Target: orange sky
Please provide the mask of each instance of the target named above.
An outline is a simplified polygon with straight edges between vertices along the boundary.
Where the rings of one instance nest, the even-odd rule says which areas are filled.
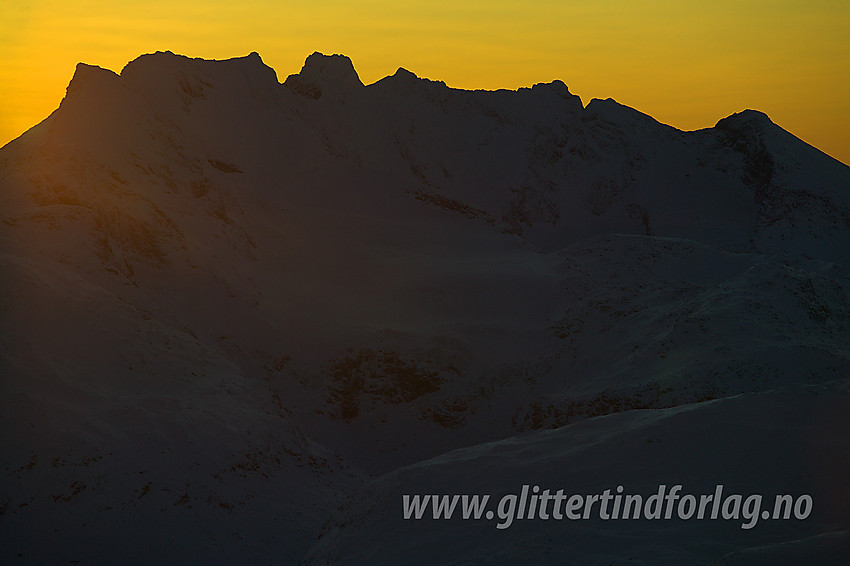
[[[21,0],[0,3],[0,145],[17,136],[55,110],[79,60],[118,71],[141,53],[168,50],[194,57],[226,58],[258,51],[281,79],[298,70],[312,51],[350,55],[364,83],[374,82],[401,67],[459,88],[515,88],[560,78],[586,103],[593,97],[611,97],[677,127],[690,130],[713,125],[718,119],[746,108],[762,109],[779,125],[847,164],[850,158],[850,2],[821,0],[803,1],[716,0],[712,3],[605,0],[589,3],[560,0],[507,1],[503,0],[419,0],[408,2],[378,0],[293,2],[269,0],[151,0],[145,3],[120,0]]]

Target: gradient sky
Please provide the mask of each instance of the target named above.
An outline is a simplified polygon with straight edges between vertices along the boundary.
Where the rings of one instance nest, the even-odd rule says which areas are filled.
[[[78,61],[119,71],[127,62],[144,53],[165,49],[193,57],[228,58],[257,51],[282,79],[300,70],[306,56],[315,51],[347,54],[366,84],[393,73],[399,66],[457,88],[515,88],[560,78],[586,103],[592,98],[613,98],[681,129],[695,129],[714,125],[718,119],[746,108],[760,109],[790,132],[848,164],[850,157],[850,2],[823,0],[795,1],[717,0],[711,3],[664,1],[476,0],[355,1],[191,0],[13,0],[0,2],[0,145],[5,143],[46,117],[60,102]]]

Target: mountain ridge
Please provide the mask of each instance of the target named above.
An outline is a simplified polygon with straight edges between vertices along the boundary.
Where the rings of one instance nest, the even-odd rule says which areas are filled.
[[[850,168],[813,149],[755,110],[734,114],[705,129],[685,133],[610,99],[584,103],[559,80],[513,91],[464,91],[402,71],[364,86],[348,57],[311,54],[301,72],[280,80],[258,55],[213,62],[160,52],[131,61],[119,74],[80,63],[58,110],[0,151],[0,428],[4,465],[0,473],[0,524],[10,535],[9,560],[50,562],[118,557],[117,538],[143,562],[189,559],[298,562],[367,554],[380,547],[402,557],[405,539],[388,549],[381,525],[416,540],[416,529],[386,511],[398,503],[400,482],[433,471],[445,480],[437,486],[452,492],[453,479],[485,474],[493,491],[513,489],[536,466],[554,483],[561,468],[592,489],[607,489],[564,451],[520,465],[515,454],[554,438],[592,452],[593,465],[649,488],[652,471],[679,470],[701,486],[725,481],[738,490],[758,488],[759,453],[773,462],[788,456],[766,420],[787,412],[793,447],[788,475],[763,481],[772,488],[826,497],[822,479],[847,469],[844,433],[814,443],[830,474],[808,465],[805,440],[837,427],[829,407],[846,408],[850,362]],[[817,516],[810,523],[774,525],[767,536],[727,538],[720,527],[677,545],[679,562],[709,563],[727,554],[840,530],[834,517]],[[507,563],[523,548],[541,563],[555,563],[563,547],[540,542],[529,527],[508,530],[495,548]],[[618,551],[648,562],[670,536],[659,528],[642,544],[620,523],[616,545],[582,550],[612,560]],[[682,428],[658,425],[622,436],[613,425],[643,419],[664,422],[682,412]],[[458,550],[458,535],[431,524],[434,539]],[[715,433],[713,457],[688,441]],[[627,466],[616,446],[654,458]],[[726,457],[746,460],[746,474],[725,468]],[[724,454],[722,436],[735,434],[737,449]],[[444,455],[453,450],[475,466],[467,468]],[[736,415],[734,427],[725,422],[723,406]],[[714,457],[714,468],[690,465]]]

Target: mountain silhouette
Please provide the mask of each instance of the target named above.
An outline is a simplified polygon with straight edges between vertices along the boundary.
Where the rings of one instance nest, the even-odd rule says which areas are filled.
[[[403,70],[365,86],[347,56],[315,53],[282,83],[257,53],[220,62],[159,52],[138,57],[119,73],[80,62],[59,107],[42,122],[0,149],[0,327],[2,470],[0,506],[5,563],[83,562],[474,563],[562,563],[569,553],[582,563],[635,559],[654,564],[777,563],[778,557],[847,557],[848,377],[850,366],[850,168],[803,142],[756,110],[743,110],[703,130],[683,132],[611,99],[584,102],[559,80],[513,91],[461,91]],[[811,495],[814,510],[806,520],[765,520],[748,530],[738,521],[528,522],[500,531],[489,521],[403,520],[401,494],[492,493],[494,499],[534,483],[588,494],[618,487],[649,495],[661,484],[682,484],[693,493],[711,493],[717,483],[736,493],[762,493],[768,510],[775,494]]]

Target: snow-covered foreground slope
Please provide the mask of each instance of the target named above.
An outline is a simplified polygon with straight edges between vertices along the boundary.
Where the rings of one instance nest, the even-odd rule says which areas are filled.
[[[405,552],[461,563],[516,562],[520,550],[533,563],[593,560],[710,561],[727,553],[729,564],[847,549],[847,489],[823,483],[849,472],[846,411],[850,325],[850,169],[800,141],[755,110],[729,116],[710,129],[683,133],[608,99],[583,104],[559,81],[513,92],[458,91],[403,71],[364,87],[347,57],[311,54],[301,72],[281,82],[258,56],[209,62],[159,52],[130,62],[120,74],[80,64],[59,110],[0,151],[1,511],[3,561],[150,561],[285,562],[394,562]],[[501,530],[480,522],[404,521],[399,492],[504,493],[526,483],[594,491],[621,484],[636,492],[664,483],[813,494],[811,518],[748,529],[697,522],[543,523]]]
[[[850,541],[847,518],[850,508],[850,490],[845,482],[850,463],[846,417],[850,404],[847,380],[824,387],[790,387],[659,410],[641,410],[594,418],[553,430],[537,432],[461,449],[391,472],[372,481],[324,526],[306,563],[407,564],[716,564],[803,564],[843,564]],[[598,501],[586,519],[570,519],[562,501],[558,520],[554,500],[532,512],[531,494],[563,490],[565,496],[608,493],[649,497],[658,493],[662,484],[666,493],[681,485],[668,520],[666,499],[657,518],[646,519],[646,511],[625,513],[624,501],[609,500],[602,516]],[[450,520],[429,506],[420,518],[403,519],[403,495],[491,495],[486,508],[495,516],[462,519],[462,501]],[[723,486],[720,501],[740,494],[742,502],[737,512],[733,498],[725,520],[722,505],[714,520],[708,504],[703,519],[678,502],[687,496],[715,495],[718,483]],[[805,520],[772,516],[776,494],[798,497],[809,495],[818,509]],[[524,516],[509,513],[512,495],[517,510],[524,485],[529,487]],[[780,549],[797,545],[813,554],[792,554],[790,561]],[[762,496],[758,503],[742,503],[755,495]],[[811,538],[823,536],[824,546]],[[584,518],[584,508],[573,512]]]

